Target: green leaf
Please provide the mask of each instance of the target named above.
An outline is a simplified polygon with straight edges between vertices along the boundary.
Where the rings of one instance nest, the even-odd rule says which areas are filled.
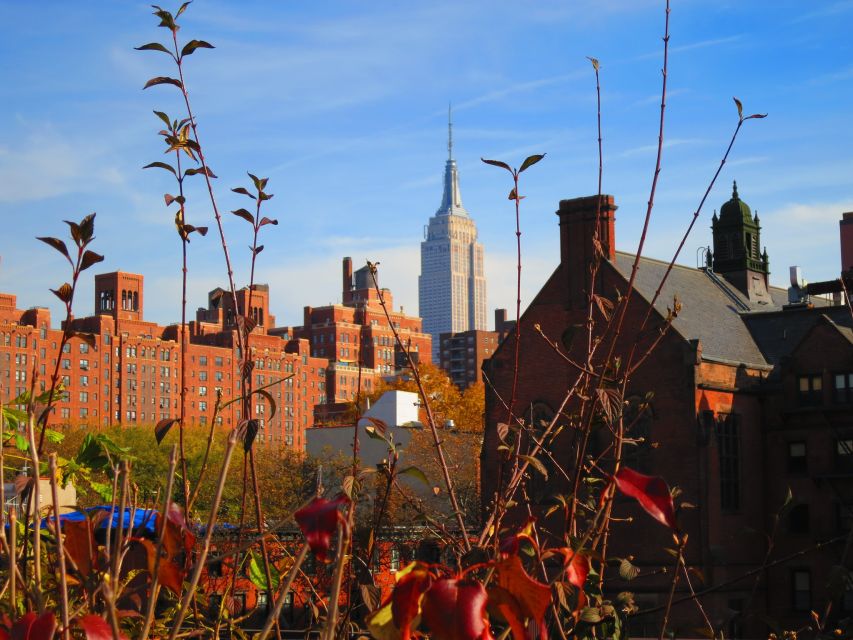
[[[231,211],[231,213],[245,220],[254,226],[254,217],[249,211],[244,208],[241,208],[236,210]]]
[[[29,443],[26,437],[22,434],[18,433],[15,437],[15,445],[18,450],[25,452],[29,450]]]
[[[548,478],[548,473],[546,468],[542,462],[539,459],[532,456],[524,455],[519,455],[520,458],[528,462],[536,471],[542,475],[545,480],[549,479]]]
[[[743,107],[741,102],[738,98],[734,97],[733,98],[733,99],[736,105],[738,113],[739,119],[743,120]]]
[[[181,52],[181,58],[192,54],[196,49],[200,48],[204,48],[213,49],[213,45],[205,41],[193,39],[186,43]]]
[[[160,168],[169,171],[177,177],[177,174],[175,168],[168,164],[163,162],[153,162],[144,166],[143,169],[152,168]]]
[[[250,551],[248,573],[251,582],[259,589],[265,591],[270,591],[268,585],[262,557],[254,551]],[[280,574],[277,568],[271,562],[269,566],[273,584],[272,591],[276,591],[280,581]]]
[[[170,84],[182,89],[183,87],[180,81],[174,78],[168,77],[155,77],[146,82],[146,83],[142,89],[146,89],[152,86],[164,84]]]
[[[430,486],[430,482],[424,472],[420,469],[413,466],[411,466],[399,471],[399,475],[407,475],[419,480],[426,486]]]
[[[65,434],[61,432],[51,429],[45,429],[45,435],[48,441],[55,444],[61,443],[65,438]]]
[[[627,559],[622,559],[619,566],[619,574],[620,578],[626,581],[632,580],[638,576],[640,572],[639,568],[634,565]]]
[[[484,163],[503,168],[513,174],[513,169],[506,163],[501,161],[482,158],[481,159]]]
[[[602,618],[598,608],[587,607],[583,609],[583,610],[580,616],[580,620],[587,623],[592,624],[596,624],[601,622]]]
[[[268,194],[262,191],[260,192],[259,193],[259,199],[260,201],[264,201],[269,200],[273,198],[274,194]]]
[[[535,154],[527,157],[522,164],[518,171],[519,174],[526,170],[526,169],[542,160],[546,154]]]
[[[51,237],[37,237],[37,239],[47,244],[55,249],[64,255],[68,260],[71,264],[71,258],[66,245],[62,240],[57,238]]]
[[[82,255],[80,270],[82,271],[87,269],[93,265],[100,262],[104,260],[104,256],[88,250]]]
[[[155,42],[150,43],[146,44],[139,47],[134,47],[135,50],[142,51],[150,50],[163,52],[173,57],[174,57],[171,51],[170,51],[163,45],[159,43]]]

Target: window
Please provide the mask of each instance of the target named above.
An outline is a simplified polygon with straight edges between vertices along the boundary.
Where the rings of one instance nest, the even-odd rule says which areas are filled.
[[[65,369],[70,369],[71,367],[71,363],[70,359],[63,359],[62,362],[62,368]]]
[[[726,511],[734,511],[740,509],[740,461],[739,414],[729,414],[727,415],[719,415],[717,426],[717,442],[719,455],[720,477],[720,500],[721,508]]]
[[[400,550],[398,546],[395,545],[391,547],[390,554],[390,559],[389,568],[391,572],[395,572],[399,570],[400,566]]]
[[[199,371],[199,378],[201,381],[205,381],[209,378],[208,377],[207,371]]]
[[[834,384],[834,402],[844,404],[853,402],[853,373],[838,373],[833,376]]]
[[[788,515],[788,532],[792,534],[805,534],[809,532],[810,525],[809,520],[809,504],[798,504],[791,509]]]
[[[789,473],[796,474],[801,474],[807,472],[807,452],[806,443],[802,441],[788,442],[788,452],[787,469]]]
[[[853,438],[848,438],[846,439],[840,439],[836,440],[835,447],[836,465],[838,469],[847,470],[853,468]]]
[[[822,402],[822,377],[819,375],[811,375],[799,376],[798,381],[798,386],[800,402],[800,406],[819,406]]]
[[[88,370],[89,366],[89,363],[87,359],[80,359],[79,363],[79,367],[84,370]]]
[[[205,401],[200,401],[199,404],[199,410],[203,412],[207,410],[207,402]]]
[[[199,396],[206,396],[207,394],[207,387],[205,386],[199,386],[198,390],[199,394]]]
[[[811,587],[810,572],[805,569],[796,569],[791,572],[792,580],[793,609],[797,611],[809,611],[811,608]]]
[[[223,365],[223,358],[220,356],[216,356],[214,359],[214,365],[218,367],[222,367]]]
[[[79,345],[79,351],[81,354],[85,354],[89,352],[89,344],[85,342],[81,342]]]
[[[208,363],[207,356],[199,356],[199,365],[202,366],[207,366]]]

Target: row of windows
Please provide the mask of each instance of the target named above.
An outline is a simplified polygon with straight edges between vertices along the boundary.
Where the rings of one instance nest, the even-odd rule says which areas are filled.
[[[819,406],[824,404],[823,376],[819,374],[811,374],[798,377],[798,389],[800,406]],[[840,372],[832,375],[833,390],[832,398],[835,403],[846,404],[853,402],[853,372]]]

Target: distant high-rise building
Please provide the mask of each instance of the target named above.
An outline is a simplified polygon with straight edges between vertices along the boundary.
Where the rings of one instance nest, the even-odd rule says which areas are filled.
[[[432,334],[433,361],[439,362],[440,334],[486,329],[486,284],[483,265],[484,255],[483,246],[478,242],[476,225],[462,204],[457,165],[453,158],[452,121],[448,117],[448,158],[445,169],[443,198],[440,206],[425,228],[425,238],[421,245],[421,274],[419,280],[419,314],[423,319],[424,332]]]

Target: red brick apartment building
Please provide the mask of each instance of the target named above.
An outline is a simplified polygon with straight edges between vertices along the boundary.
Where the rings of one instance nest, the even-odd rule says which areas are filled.
[[[236,318],[232,297],[219,288],[209,294],[208,308],[198,310],[197,319],[186,326],[186,361],[181,362],[180,325],[161,326],[144,320],[143,275],[119,272],[95,275],[95,314],[74,320],[74,329],[94,335],[94,346],[74,337],[60,354],[61,329],[52,328],[50,313],[46,308],[17,309],[15,295],[0,293],[0,400],[8,402],[30,386],[34,370],[38,378],[38,389],[46,388],[57,362],[66,391],[50,419],[51,424],[98,425],[149,425],[178,414],[182,365],[186,366],[187,424],[194,425],[210,424],[218,391],[225,402],[241,394],[237,364],[240,358],[236,335]],[[260,420],[259,442],[304,450],[304,430],[313,424],[314,405],[324,403],[327,360],[311,356],[308,340],[270,335],[268,331],[275,319],[269,313],[269,293],[267,285],[256,285],[251,292],[246,287],[237,292],[238,315],[246,310],[258,324],[249,338],[255,365],[252,375],[254,388],[278,382],[268,389],[278,405],[274,416],[265,398],[253,396],[253,414]],[[224,426],[233,426],[240,418],[240,403],[233,403],[215,419]]]
[[[822,613],[828,600],[833,600],[833,620],[851,616],[853,592],[827,588],[843,561],[849,569],[853,558],[844,554],[844,536],[853,523],[853,320],[840,295],[840,281],[804,286],[798,277],[789,291],[768,286],[769,262],[766,251],[760,252],[760,222],[734,189],[733,196],[713,218],[713,245],[704,268],[675,267],[653,309],[651,330],[639,338],[642,348],[657,336],[676,295],[683,306],[657,348],[633,376],[628,395],[640,397],[652,391],[651,409],[627,435],[645,440],[623,458],[628,467],[662,476],[683,492],[680,499],[696,506],[679,514],[680,527],[690,535],[685,560],[705,577],[696,588],[718,588],[702,600],[710,620],[730,637],[767,637],[765,617],[777,621],[782,629],[796,629],[808,623],[811,609]],[[560,263],[521,317],[521,354],[518,411],[530,412],[536,420],[550,419],[578,374],[533,330],[537,323],[548,338],[560,342],[577,363],[584,361],[586,339],[573,340],[576,326],[585,327],[589,267],[592,260],[597,196],[559,202]],[[672,564],[670,533],[627,499],[618,500],[615,515],[634,522],[613,521],[610,557],[631,555],[644,573]],[[485,439],[482,454],[483,501],[493,494],[499,466],[497,424],[507,418],[496,393],[509,398],[512,382],[515,335],[512,331],[484,367],[498,391],[487,390]],[[626,289],[635,256],[616,251],[613,196],[602,196],[599,235],[604,253],[597,290],[612,299]],[[617,353],[627,353],[668,264],[642,257]],[[670,577],[657,575],[613,586],[614,591],[631,590],[641,610],[665,604]],[[761,571],[775,516],[791,487],[793,505],[779,524],[770,562],[831,539],[837,542]],[[705,624],[690,602],[675,607],[669,622],[678,635],[694,636]],[[528,491],[540,516],[553,501],[549,497],[568,488],[554,472],[547,483],[534,480]],[[853,215],[846,213],[842,225],[842,266],[848,286],[853,283]],[[551,450],[556,458],[569,468],[574,432],[563,429]],[[633,619],[634,634],[658,633],[661,619],[648,616]],[[562,523],[546,517],[543,524],[558,532]],[[833,301],[808,295],[833,292]],[[603,452],[603,443],[592,442],[593,452]],[[757,572],[751,579],[735,580],[750,571]],[[687,593],[682,579],[677,598]]]
[[[441,333],[440,338],[440,366],[457,386],[463,390],[472,385],[483,382],[482,368],[483,362],[492,356],[501,340],[515,325],[515,321],[507,321],[507,309],[495,309],[495,331],[477,330],[471,330],[453,333]]]
[[[341,412],[346,404],[356,400],[360,375],[362,388],[365,393],[371,392],[380,378],[393,376],[398,370],[407,366],[405,355],[395,342],[394,333],[379,302],[379,298],[367,265],[353,272],[352,259],[347,257],[342,260],[342,304],[304,308],[304,324],[300,327],[281,327],[270,331],[275,336],[294,336],[308,342],[312,356],[329,360],[326,372],[326,389],[329,405],[317,409],[324,419]],[[402,307],[395,311],[391,290],[381,289],[391,322],[416,361],[431,362],[431,336],[422,332],[422,321],[419,317],[406,315]]]

